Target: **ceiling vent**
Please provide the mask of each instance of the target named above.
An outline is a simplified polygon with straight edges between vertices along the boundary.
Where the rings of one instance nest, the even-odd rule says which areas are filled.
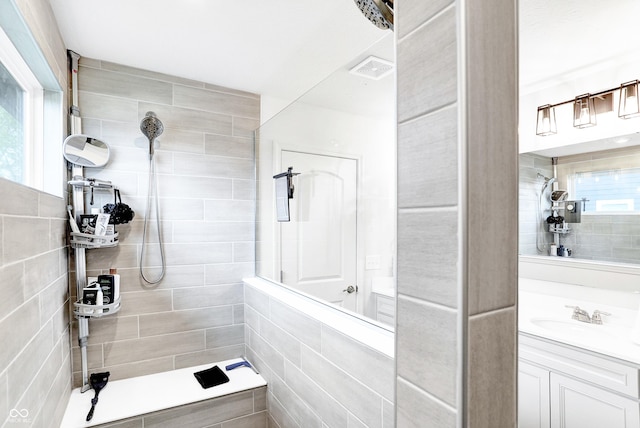
[[[375,80],[379,80],[393,72],[394,66],[392,62],[373,56],[369,56],[368,58],[349,70],[349,73]]]

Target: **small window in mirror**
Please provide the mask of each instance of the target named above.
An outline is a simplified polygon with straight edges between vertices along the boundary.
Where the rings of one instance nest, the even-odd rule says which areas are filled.
[[[574,189],[570,192],[578,200],[585,199],[584,214],[629,214],[640,213],[640,168],[629,168],[627,169],[614,169],[576,173],[569,177],[569,183]]]

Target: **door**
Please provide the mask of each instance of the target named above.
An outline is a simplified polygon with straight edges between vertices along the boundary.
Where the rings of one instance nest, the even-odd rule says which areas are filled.
[[[293,198],[289,200],[290,222],[281,222],[281,282],[306,293],[354,311],[356,310],[356,273],[357,161],[353,159],[283,150],[281,154],[282,168],[293,167],[293,173],[300,173],[292,178],[295,188]]]
[[[551,373],[550,381],[551,387],[551,428],[636,428],[640,426],[640,409],[638,401],[601,389],[555,373]]]

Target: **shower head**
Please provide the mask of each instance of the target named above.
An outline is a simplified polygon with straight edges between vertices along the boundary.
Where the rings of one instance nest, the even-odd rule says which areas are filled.
[[[547,183],[550,181],[553,182],[556,180],[554,177],[550,178],[545,176],[539,172],[537,174],[537,178],[542,178],[546,181],[544,182]]]
[[[157,117],[155,113],[151,111],[148,111],[142,120],[140,124],[140,129],[143,134],[148,138],[149,142],[149,153],[151,159],[154,153],[154,140],[163,133],[164,127],[161,121]]]
[[[393,0],[354,0],[358,7],[365,16],[368,19],[379,28],[384,29],[389,29],[393,30],[394,13],[393,10]]]

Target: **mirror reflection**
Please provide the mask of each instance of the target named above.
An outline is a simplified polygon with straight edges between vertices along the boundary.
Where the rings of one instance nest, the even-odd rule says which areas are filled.
[[[67,161],[76,165],[86,167],[99,167],[103,166],[108,162],[110,154],[110,150],[107,144],[102,141],[84,134],[74,134],[66,138],[63,145],[63,155]]]
[[[394,41],[391,33],[261,126],[256,133],[258,176],[257,275],[391,327],[395,317],[395,193],[396,160],[395,123],[395,82],[393,70]],[[351,70],[363,66],[364,61],[373,62],[364,72],[377,68],[381,72],[367,75]],[[293,186],[293,195],[288,196],[289,183]],[[286,181],[289,167],[292,173]]]
[[[622,91],[623,84],[640,78],[640,60],[636,53],[640,35],[635,29],[640,3],[630,0],[616,2],[528,0],[519,2],[519,45],[520,61],[519,138],[520,158],[519,197],[518,372],[518,424],[519,428],[568,426],[623,428],[640,426],[639,390],[612,379],[638,379],[640,364],[640,181],[640,118],[628,116],[629,91]]]

